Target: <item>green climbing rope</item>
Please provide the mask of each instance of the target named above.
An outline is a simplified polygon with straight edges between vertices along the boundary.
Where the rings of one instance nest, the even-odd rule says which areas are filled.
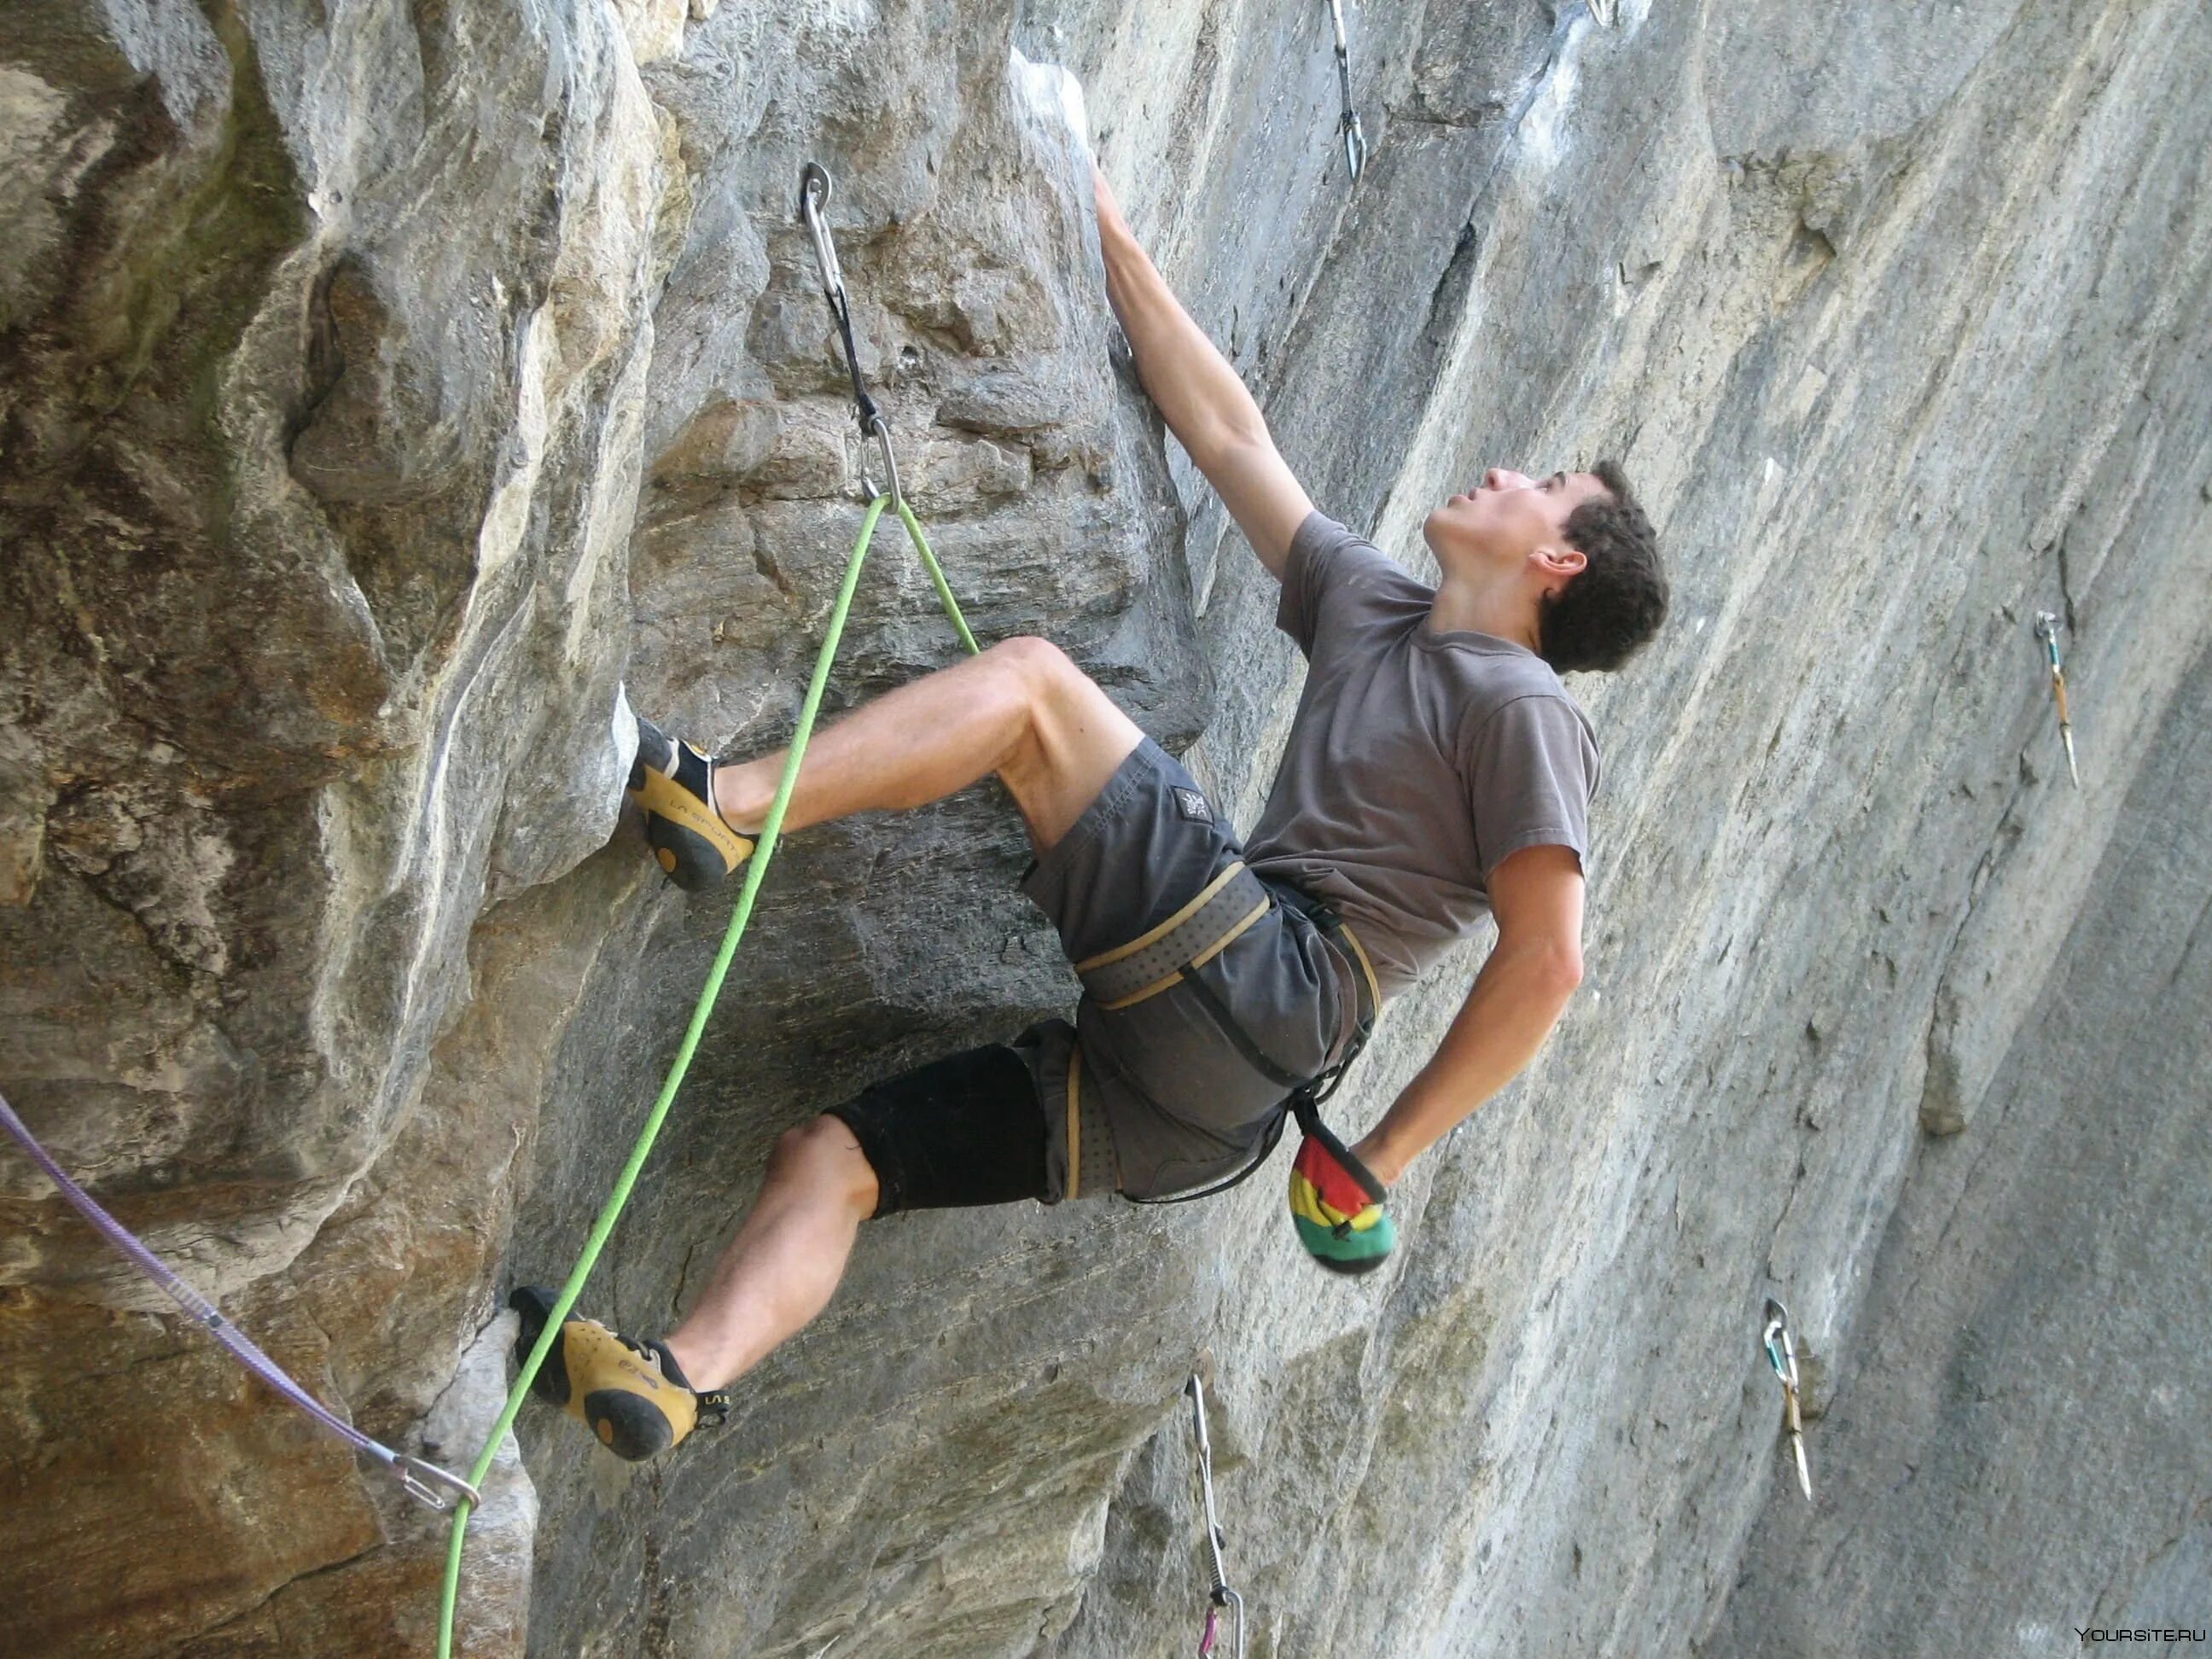
[[[607,1200],[468,1478],[480,1488],[529,1391],[629,1196],[690,1063],[747,924],[780,833],[878,520],[893,498],[880,495],[870,504],[817,656],[777,789],[725,935],[670,1072]],[[449,1541],[441,1596],[438,1659],[451,1659],[460,1569],[470,1504],[458,1502]],[[896,508],[963,646],[972,654],[979,650],[919,522],[902,498]]]

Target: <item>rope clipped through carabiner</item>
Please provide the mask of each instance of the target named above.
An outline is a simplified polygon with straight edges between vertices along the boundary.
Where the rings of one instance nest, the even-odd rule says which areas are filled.
[[[338,1437],[385,1466],[410,1495],[440,1513],[452,1507],[447,1496],[465,1504],[481,1502],[476,1486],[437,1466],[387,1448],[338,1417],[288,1375],[203,1295],[185,1282],[61,1169],[3,1097],[0,1096],[0,1122],[64,1196],[105,1238],[206,1330],[247,1370],[292,1405]]]
[[[1356,184],[1361,177],[1366,155],[1366,142],[1353,99],[1347,44],[1340,0],[1329,0],[1334,40],[1334,53],[1340,86],[1342,106],[1338,129],[1341,136],[1349,168],[1351,182]]]
[[[885,508],[895,509],[931,579],[947,617],[969,653],[980,651],[918,520],[900,494],[886,424],[860,380],[834,246],[819,219],[816,192],[826,202],[830,186],[827,173],[811,162],[803,174],[802,210],[823,260],[825,286],[843,333],[864,431],[872,431],[881,447],[891,481],[890,492],[872,495],[817,654],[776,790],[721,944],[671,1069],[623,1170],[509,1394],[471,1476],[479,1485],[489,1472],[497,1448],[512,1425],[635,1186],[690,1063],[734,957],[775,848],[868,551]],[[458,1509],[449,1542],[441,1597],[438,1659],[450,1659],[469,1504]]]
[[[2069,710],[2067,690],[2057,638],[2061,623],[2056,613],[2039,610],[2034,619],[2035,637],[2044,645],[2056,702],[2060,732],[2074,787],[2078,791],[2081,785]]]
[[[1209,1605],[1198,1650],[1199,1659],[1209,1659],[1218,1637],[1220,1611],[1226,1607],[1232,1614],[1233,1659],[1245,1659],[1245,1622],[1243,1598],[1226,1582],[1223,1550],[1225,1540],[1218,1521],[1204,1386],[1198,1372],[1192,1372],[1184,1388],[1191,1401],[1201,1490],[1211,1585]]]
[[[1799,1376],[1796,1351],[1786,1309],[1777,1298],[1767,1298],[1760,1346],[1784,1393],[1784,1421],[1791,1443],[1799,1483],[1808,1503],[1813,1496],[1803,1442]]]

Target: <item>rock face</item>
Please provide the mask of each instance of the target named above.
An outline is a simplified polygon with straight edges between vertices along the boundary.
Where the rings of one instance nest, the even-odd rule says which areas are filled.
[[[2205,1316],[2209,641],[2212,641],[2212,18],[2186,0],[1687,8],[1348,5],[1369,169],[1347,185],[1327,8],[1029,0],[981,6],[31,0],[0,21],[0,1087],[65,1164],[304,1382],[374,1434],[465,1467],[489,1425],[504,1289],[567,1271],[672,1054],[728,912],[662,888],[617,808],[630,704],[740,750],[785,733],[859,521],[861,447],[794,199],[801,162],[823,161],[863,353],[914,500],[979,635],[1054,637],[1252,822],[1297,684],[1267,580],[1137,392],[1098,278],[1079,107],[1141,239],[1249,384],[1315,500],[1419,568],[1423,514],[1485,464],[1622,458],[1662,525],[1678,596],[1668,634],[1625,675],[1579,685],[1604,745],[1585,988],[1531,1074],[1455,1133],[1393,1196],[1407,1246],[1376,1280],[1322,1285],[1298,1257],[1273,1177],[1185,1210],[1027,1206],[873,1224],[828,1316],[746,1381],[731,1426],[661,1466],[618,1467],[535,1408],[471,1536],[460,1644],[469,1653],[1106,1655],[1177,1651],[1203,1610],[1182,1376],[1206,1367],[1232,1576],[1252,1605],[1255,1654],[1916,1650],[2071,1649],[2079,1626],[2203,1624],[2212,1609]],[[0,1576],[15,1651],[125,1655],[420,1653],[434,1640],[442,1529],[268,1396],[125,1273],[21,1159],[0,1152]],[[664,1328],[696,1291],[780,1131],[877,1076],[1064,1009],[1074,981],[1014,884],[1027,849],[989,785],[927,810],[807,833],[785,848],[694,1071],[586,1301],[629,1329]],[[832,697],[841,707],[954,658],[928,584],[892,532],[866,574]],[[1480,940],[1395,1006],[1339,1109],[1362,1124],[1426,1058],[1480,957]],[[1765,1296],[1788,1301],[1805,1345],[1816,1505],[1796,1495],[1756,1336]],[[2086,787],[2067,785],[2031,620],[2061,613]]]

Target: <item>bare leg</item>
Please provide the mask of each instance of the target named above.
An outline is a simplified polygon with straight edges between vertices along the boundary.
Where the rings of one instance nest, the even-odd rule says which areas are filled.
[[[730,1243],[691,1314],[665,1340],[694,1389],[723,1389],[820,1313],[840,1282],[860,1223],[873,1212],[878,1198],[878,1182],[850,1128],[836,1118],[823,1116],[783,1134],[771,1156],[765,1184],[753,1208]]]
[[[939,798],[994,772],[1012,793],[1040,853],[1062,837],[1142,738],[1141,731],[1058,649],[1042,639],[1016,639],[870,702],[817,734],[809,747],[785,823],[793,830],[859,811],[903,809]],[[880,1195],[877,1177],[848,1125],[826,1115],[784,1134],[772,1155],[763,1189],[689,1316],[665,1340],[694,1388],[725,1387],[819,1314],[842,1279],[860,1223],[873,1213]],[[754,829],[764,819],[784,763],[781,752],[716,770],[716,806],[737,827]]]
[[[817,733],[808,748],[783,827],[790,831],[860,811],[905,809],[938,799],[994,772],[1011,790],[1040,852],[1061,837],[1141,739],[1141,731],[1056,647],[1041,638],[1016,638],[873,700]],[[764,822],[785,762],[781,750],[716,770],[716,806],[733,826],[750,831]]]

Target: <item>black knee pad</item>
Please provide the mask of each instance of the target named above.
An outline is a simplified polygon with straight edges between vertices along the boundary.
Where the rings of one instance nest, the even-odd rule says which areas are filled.
[[[952,1056],[872,1085],[853,1101],[828,1111],[851,1127],[879,1182],[878,1217],[913,1209],[976,1206],[1047,1197],[1046,1129],[1043,1110],[1028,1066],[1013,1049],[994,1044]]]

